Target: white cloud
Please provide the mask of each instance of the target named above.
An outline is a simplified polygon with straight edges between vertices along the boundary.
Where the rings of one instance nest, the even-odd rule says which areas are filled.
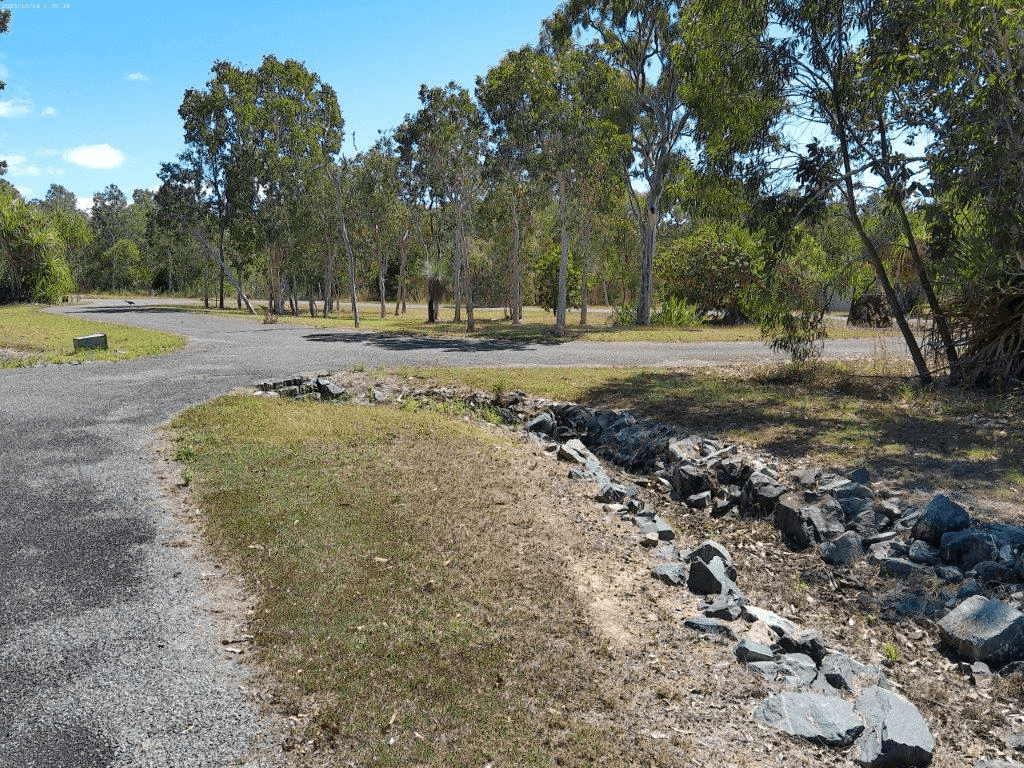
[[[56,116],[59,112],[52,106],[47,106],[41,111],[40,116]]]
[[[34,192],[32,188],[21,185],[14,185],[16,190],[18,191],[25,200],[29,200],[35,198]]]
[[[124,157],[121,152],[108,144],[101,144],[97,145],[88,145],[72,148],[62,154],[64,160],[86,167],[100,169],[110,169],[118,167],[123,163]]]
[[[26,164],[26,156],[18,154],[11,154],[7,155],[0,155],[0,160],[6,161],[8,165],[8,173],[12,176],[39,176],[41,172],[39,166],[32,164]]]
[[[144,82],[149,80],[149,76],[144,73],[140,72],[132,72],[127,75],[126,79],[130,81],[137,81]]]
[[[24,100],[12,99],[10,100],[0,100],[0,118],[21,117],[28,115],[31,111],[31,105]]]
[[[93,206],[93,201],[92,197],[76,197],[76,206],[79,210],[84,211],[90,211]]]

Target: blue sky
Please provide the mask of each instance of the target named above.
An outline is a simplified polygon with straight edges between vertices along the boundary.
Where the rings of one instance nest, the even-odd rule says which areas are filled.
[[[214,61],[222,58],[247,68],[256,68],[267,53],[299,60],[337,90],[346,125],[346,151],[351,152],[353,131],[358,148],[365,149],[377,138],[377,131],[391,129],[418,106],[419,84],[442,85],[452,80],[469,87],[509,50],[536,42],[541,20],[555,10],[557,0],[442,0],[239,2],[224,0],[149,3],[144,0],[70,0],[66,2],[5,1],[0,6],[11,10],[10,32],[0,37],[0,78],[8,84],[0,94],[0,156],[10,164],[6,178],[28,199],[44,196],[51,183],[63,184],[84,202],[113,182],[129,197],[135,188],[155,188],[159,163],[174,159],[183,148],[181,121],[176,112],[186,89],[205,85]]]

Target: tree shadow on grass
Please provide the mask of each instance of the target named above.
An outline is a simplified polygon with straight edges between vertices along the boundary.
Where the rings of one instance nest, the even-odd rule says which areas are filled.
[[[790,377],[783,367],[741,376],[711,372],[649,370],[592,387],[582,399],[597,407],[626,408],[641,416],[677,426],[687,432],[741,441],[789,462],[798,460],[846,471],[865,465],[874,477],[897,480],[900,487],[910,490],[964,485],[993,491],[1005,499],[1012,484],[1020,482],[1020,469],[1024,464],[1024,441],[1017,418],[993,399],[976,398],[967,400],[957,392],[917,393],[901,379],[872,379],[848,375]]]

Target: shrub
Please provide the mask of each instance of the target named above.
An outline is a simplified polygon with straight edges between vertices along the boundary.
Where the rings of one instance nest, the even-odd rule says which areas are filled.
[[[694,226],[687,234],[672,241],[657,255],[656,266],[659,282],[659,291],[662,301],[681,300],[695,306],[699,315],[715,317],[726,323],[732,324],[746,321],[742,306],[744,293],[753,280],[752,257],[759,245],[755,239],[741,228],[730,223],[705,221]]]

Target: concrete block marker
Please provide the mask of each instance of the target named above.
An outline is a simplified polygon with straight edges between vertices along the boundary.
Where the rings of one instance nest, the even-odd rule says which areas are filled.
[[[94,334],[85,336],[73,338],[73,345],[76,352],[81,349],[108,349],[107,337],[106,334]]]

